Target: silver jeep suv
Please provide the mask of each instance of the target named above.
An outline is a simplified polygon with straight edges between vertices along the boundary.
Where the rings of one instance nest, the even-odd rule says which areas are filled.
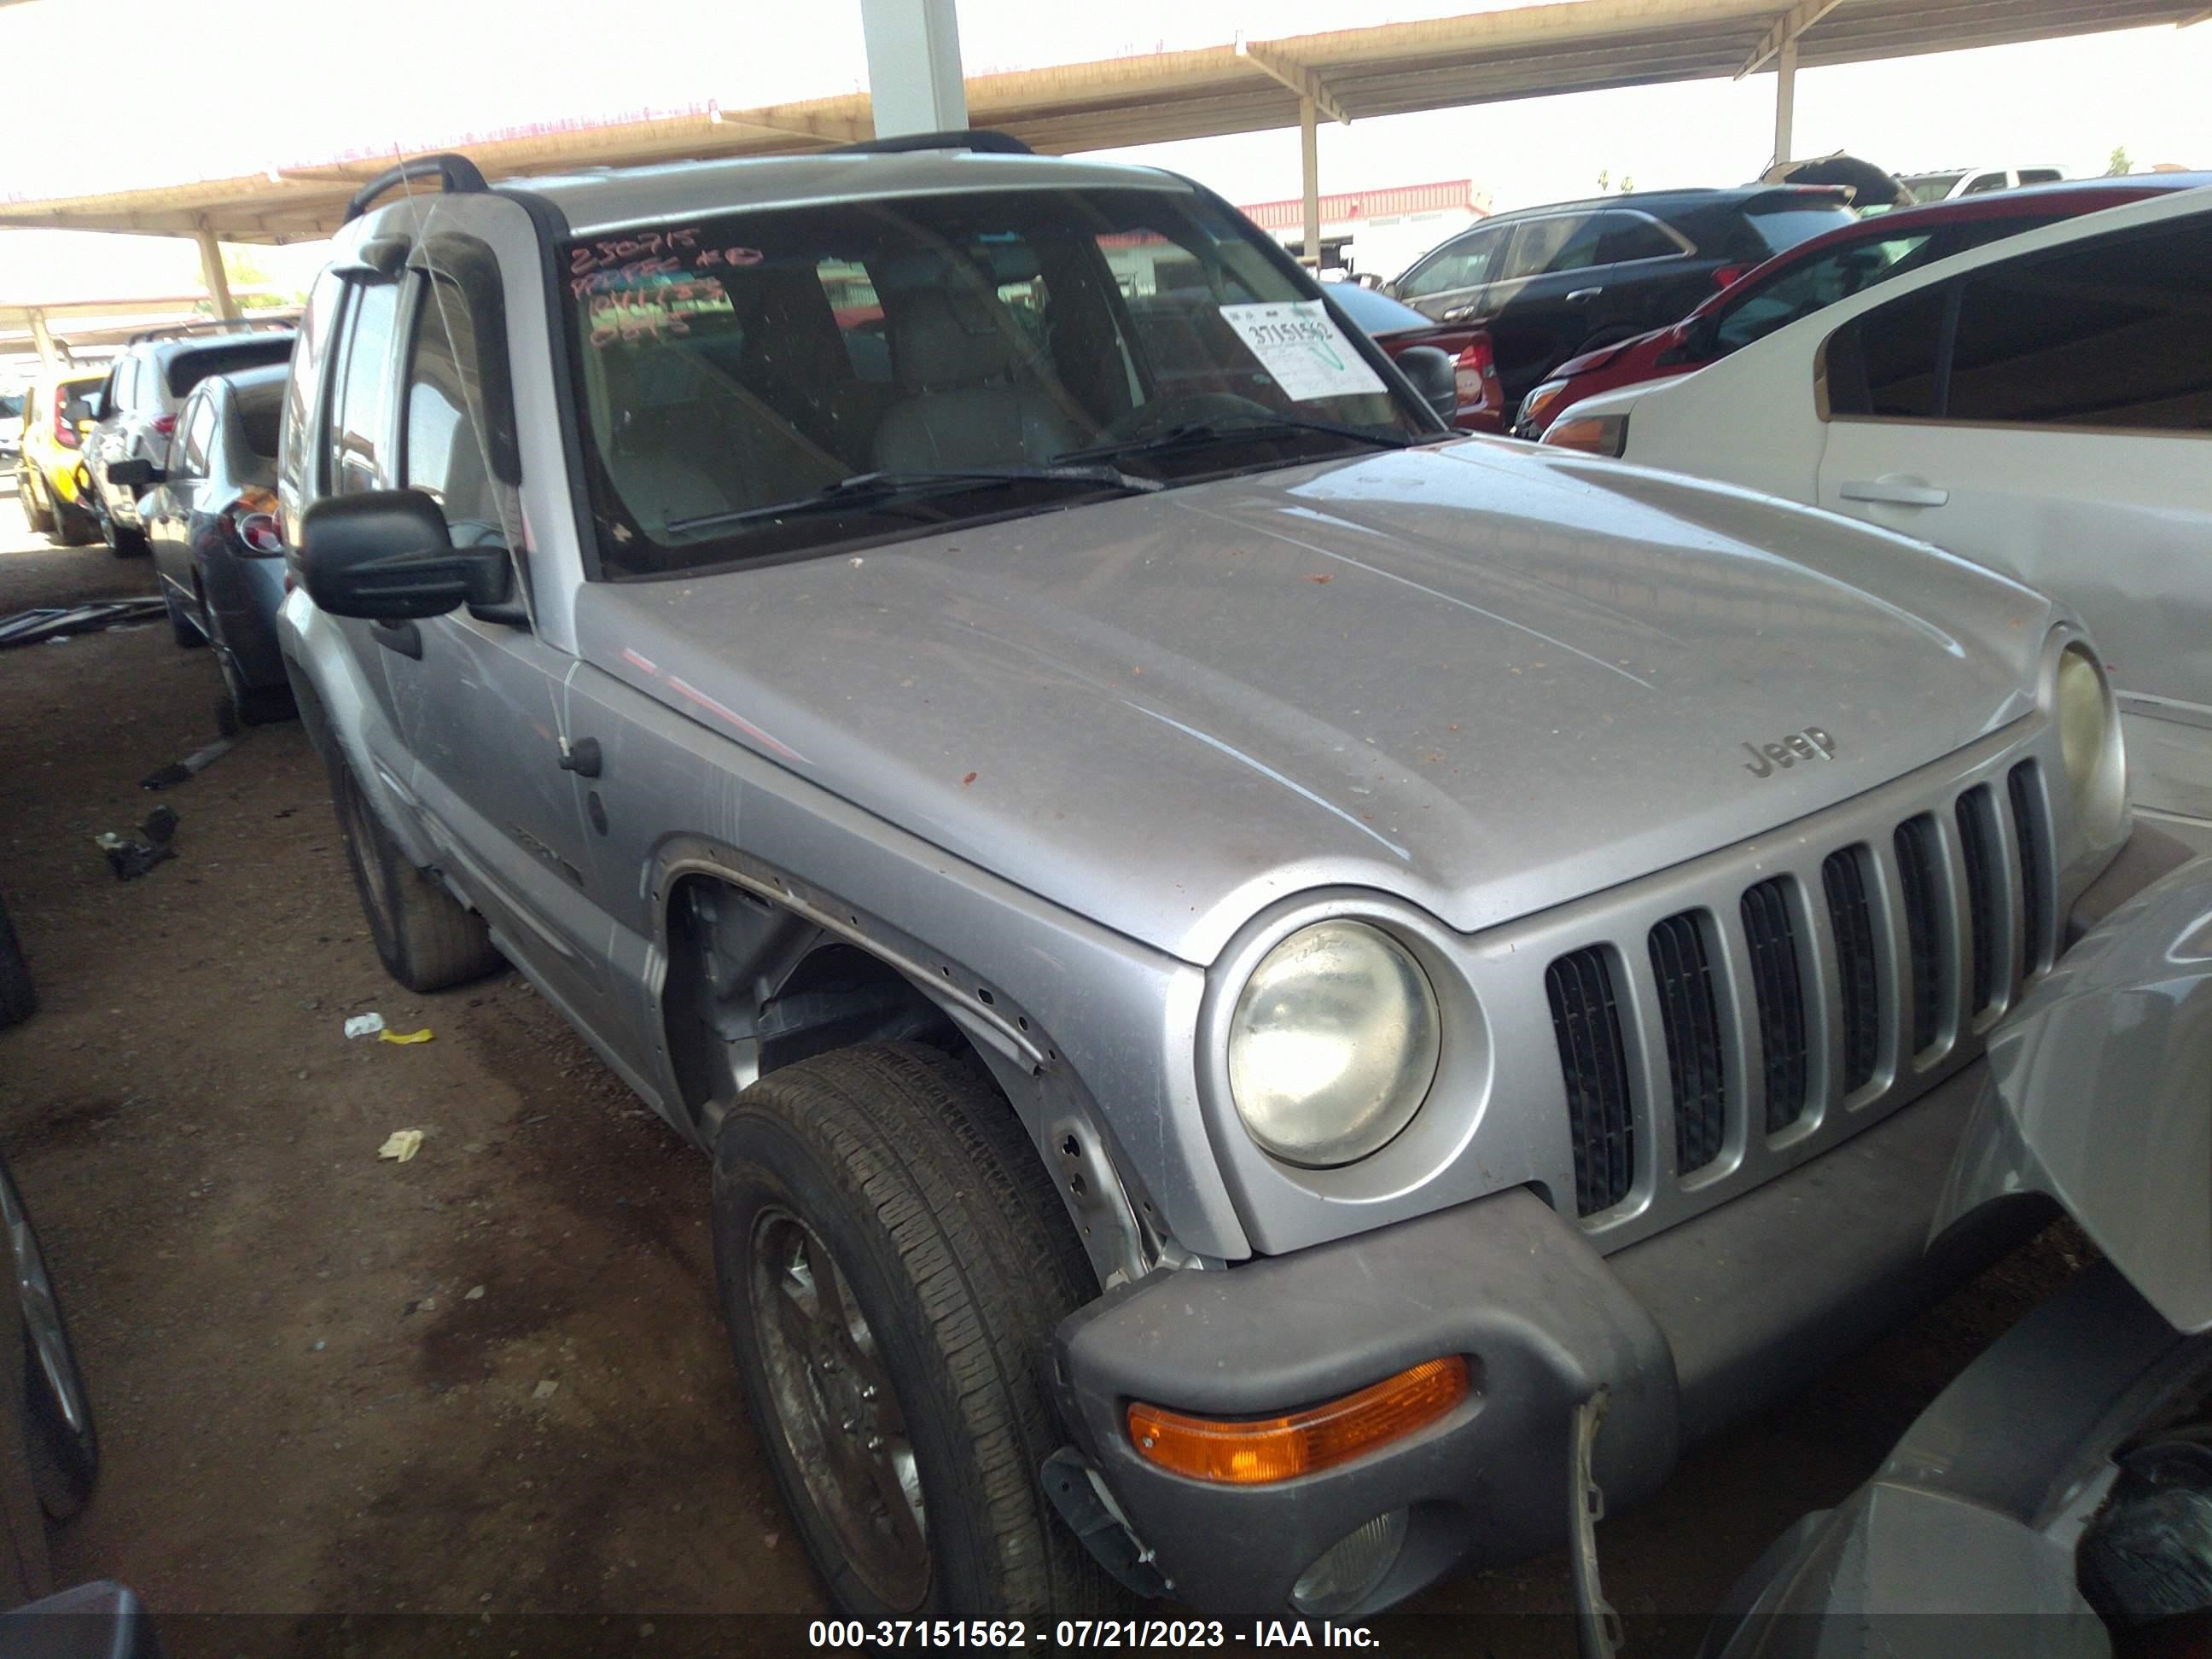
[[[1212,1611],[1364,1615],[1452,1569],[1558,1545],[1593,1482],[1619,1507],[1657,1488],[1685,1443],[1778,1395],[1983,1260],[2042,1212],[2000,1206],[1929,1247],[1929,1224],[1991,1029],[2077,933],[2180,853],[2130,822],[2119,738],[2101,665],[2062,606],[1925,546],[1735,490],[1447,432],[1397,370],[1276,246],[1206,190],[1155,170],[1034,157],[981,134],[491,185],[459,157],[412,161],[363,190],[302,320],[284,417],[279,495],[295,576],[280,629],[297,700],[324,757],[378,951],[401,982],[427,992],[514,962],[676,1130],[710,1152],[720,1287],[742,1380],[787,1500],[839,1607],[852,1613],[1071,1614],[1157,1593]]]

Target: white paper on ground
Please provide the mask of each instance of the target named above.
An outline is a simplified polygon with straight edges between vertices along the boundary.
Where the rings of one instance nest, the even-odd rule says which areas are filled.
[[[1327,313],[1322,301],[1235,304],[1220,306],[1220,315],[1290,398],[1299,402],[1383,391],[1380,379]]]

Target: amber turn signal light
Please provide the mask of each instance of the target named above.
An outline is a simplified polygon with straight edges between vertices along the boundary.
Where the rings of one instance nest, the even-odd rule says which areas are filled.
[[[1132,1441],[1139,1455],[1161,1468],[1194,1480],[1218,1484],[1261,1485],[1276,1483],[1344,1463],[1440,1419],[1469,1395],[1471,1384],[1465,1358],[1450,1356],[1428,1361],[1335,1401],[1291,1413],[1258,1419],[1217,1419],[1192,1416],[1136,1401],[1128,1406],[1127,1418]]]

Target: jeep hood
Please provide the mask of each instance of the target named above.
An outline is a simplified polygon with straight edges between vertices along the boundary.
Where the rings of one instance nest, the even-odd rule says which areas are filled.
[[[2212,856],[2184,866],[2142,891],[2086,935],[1989,1039],[1990,1071],[1970,1119],[1935,1219],[1937,1235],[1984,1204],[2014,1194],[2040,1191],[2058,1201],[2148,1303],[2182,1333],[2212,1330]]]
[[[586,585],[575,613],[584,659],[896,825],[1106,926],[1191,962],[1209,962],[1238,927],[1273,900],[1323,885],[1388,889],[1473,932],[1770,830],[1921,766],[2027,714],[2051,608],[2040,596],[1919,544],[1744,492],[1532,447],[1478,440],[1189,485],[797,562],[646,583]]]

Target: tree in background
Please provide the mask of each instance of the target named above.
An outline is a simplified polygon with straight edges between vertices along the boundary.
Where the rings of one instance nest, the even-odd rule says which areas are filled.
[[[226,279],[240,311],[296,309],[305,306],[305,290],[283,288],[268,266],[250,250],[234,245],[224,245],[222,249]],[[214,315],[213,301],[203,301],[194,309],[202,315]]]
[[[2124,145],[2119,145],[2112,149],[2109,157],[2106,177],[2127,176],[2131,171],[2131,162]]]

